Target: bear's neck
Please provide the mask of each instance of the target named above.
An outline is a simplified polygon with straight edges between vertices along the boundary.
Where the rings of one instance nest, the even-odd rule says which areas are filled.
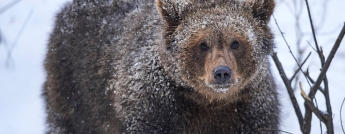
[[[279,107],[279,103],[277,99],[276,93],[273,85],[269,86],[263,84],[267,84],[266,79],[260,84],[255,89],[251,87],[246,88],[244,92],[245,96],[241,99],[237,101],[219,106],[220,105],[208,105],[206,106],[196,102],[192,99],[185,98],[183,108],[185,110],[184,115],[184,131],[187,133],[231,133],[252,132],[256,132],[260,129],[277,129],[279,117],[277,113]]]
[[[232,128],[236,128],[241,126],[235,126],[240,124],[239,122],[243,117],[242,113],[245,111],[245,107],[246,107],[244,103],[229,104],[226,106],[219,108],[221,107],[216,107],[216,108],[212,106],[208,107],[204,107],[197,104],[196,103],[192,104],[189,102],[190,104],[186,109],[184,121],[185,123],[184,129],[185,133],[219,133],[223,132],[236,133],[235,129],[229,129]]]

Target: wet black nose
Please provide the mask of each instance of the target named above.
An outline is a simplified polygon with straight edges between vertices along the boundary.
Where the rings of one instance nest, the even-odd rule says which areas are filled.
[[[227,82],[228,82],[229,78],[230,80],[231,75],[231,71],[229,67],[225,66],[219,66],[215,68],[213,72],[213,75],[215,79],[217,82],[218,83],[223,84]]]

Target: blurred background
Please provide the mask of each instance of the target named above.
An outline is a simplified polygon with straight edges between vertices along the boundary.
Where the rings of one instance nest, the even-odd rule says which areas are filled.
[[[59,12],[65,3],[72,0],[0,0],[0,134],[41,134],[45,132],[45,106],[42,96],[42,86],[45,79],[44,61],[48,39],[53,28],[56,13]],[[311,78],[316,79],[320,72],[321,65],[317,53],[313,50],[315,47],[306,7],[304,0],[277,0],[277,5],[274,14],[277,22],[299,63],[303,61],[310,51],[312,53],[310,57],[303,67],[304,72],[308,67]],[[317,35],[318,44],[322,46],[326,59],[345,21],[345,0],[310,0],[309,4]],[[343,41],[340,46],[332,62],[327,74],[330,90],[330,96],[333,113],[334,127],[335,133],[342,133],[340,121],[340,109],[341,103],[345,96],[345,41]],[[285,87],[277,71],[275,64],[271,61],[271,67],[277,83],[282,105],[282,117],[281,130],[296,134],[301,133],[297,119],[293,108]],[[290,78],[298,67],[292,56],[278,29],[275,20],[271,18],[270,26],[275,34],[276,51],[281,62],[289,78]],[[303,75],[299,74],[293,82],[292,86],[295,90],[295,94],[304,115],[304,101],[300,94],[299,86],[295,83],[301,81],[303,84],[303,88],[308,92],[309,86]],[[313,115],[312,128],[311,133],[324,133],[326,129],[323,124],[321,131],[319,120]],[[316,99],[319,107],[322,111],[326,111],[324,96],[317,92]],[[345,121],[345,110],[342,111],[343,116],[341,120]]]

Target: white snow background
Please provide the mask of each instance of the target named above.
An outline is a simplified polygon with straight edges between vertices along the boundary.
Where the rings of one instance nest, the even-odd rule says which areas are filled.
[[[41,134],[45,132],[45,108],[42,96],[42,86],[45,79],[45,73],[43,63],[46,51],[46,45],[50,34],[54,25],[55,15],[63,6],[68,0],[23,0],[4,12],[0,12],[0,30],[1,34],[0,55],[0,134]],[[327,57],[345,21],[345,0],[330,0],[327,5],[324,5],[323,0],[310,0],[312,15],[315,25],[319,25],[321,21],[322,7],[327,6],[326,16],[322,26],[318,30],[317,36],[319,45],[323,47],[326,57]],[[345,94],[345,40],[340,45],[327,74],[330,88],[330,96],[333,113],[335,133],[342,133],[340,122],[340,106]],[[273,71],[278,87],[282,104],[282,117],[281,130],[297,134],[301,133],[297,119],[293,108],[291,102],[273,61],[271,68]],[[274,14],[293,52],[296,54],[296,48],[295,21],[294,16],[291,10],[294,7],[291,1],[286,1],[280,0],[277,5]],[[305,48],[304,58],[311,51],[313,51],[311,56],[308,61],[304,66],[304,70],[309,67],[311,76],[316,79],[320,71],[319,70],[321,66],[317,55],[307,43],[308,40],[314,48],[314,42],[310,35],[311,31],[307,12],[306,8],[303,8],[303,13],[300,19],[302,29],[305,33],[309,33],[307,37],[302,39],[303,48]],[[272,18],[270,25],[274,32],[278,56],[289,78],[297,67],[289,51]],[[318,92],[316,96],[320,110],[326,111],[324,97]],[[319,120],[313,115],[312,133],[320,133]],[[304,115],[303,100],[300,95],[300,91],[296,90],[295,94]],[[17,41],[15,41],[22,28],[30,12],[32,13],[25,28]],[[15,0],[0,0],[0,10],[4,7]],[[305,77],[301,77],[304,89],[308,92],[309,87],[304,78]],[[344,107],[342,120],[345,121],[345,109]],[[9,50],[13,50],[9,58]],[[323,133],[326,129],[323,125]]]

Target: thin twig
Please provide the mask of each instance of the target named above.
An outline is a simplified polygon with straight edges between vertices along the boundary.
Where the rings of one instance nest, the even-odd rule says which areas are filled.
[[[345,96],[344,98],[341,105],[340,112],[340,118],[342,130],[344,134],[345,134],[345,133],[342,121],[342,108],[345,100]]]
[[[2,42],[2,37],[1,30],[0,28],[0,46]]]
[[[273,53],[272,57],[275,63],[281,77],[286,87],[292,103],[297,117],[300,125],[300,129],[302,130],[304,124],[303,121],[303,117],[299,106],[295,96],[294,93],[294,92],[291,86],[291,83],[287,77],[281,63],[278,58],[276,53]]]
[[[305,0],[307,8],[308,13],[311,26],[312,31],[315,44],[317,52],[320,52],[317,40],[315,33],[315,29],[314,28],[312,19],[309,6],[308,1],[309,0]],[[318,53],[319,55],[320,57],[320,53]]]
[[[309,74],[308,68],[304,73],[313,85],[315,82],[311,77]],[[324,94],[324,89],[321,87],[319,87],[319,91]]]
[[[289,50],[291,54],[298,66],[300,71],[303,72],[301,69],[301,66],[298,62],[296,58],[292,52],[290,47],[287,42],[284,35],[283,34],[278,24],[274,15],[273,16],[273,17],[278,28],[278,29],[280,32]],[[310,87],[312,85],[310,84],[308,79],[306,77],[305,75],[305,77]]]
[[[13,1],[7,5],[0,9],[0,14],[1,14],[5,11],[9,9],[11,7],[18,3],[20,0],[16,0],[14,1]]]
[[[285,36],[282,36],[284,40],[285,43],[288,47],[290,52],[293,56],[295,59],[294,55],[293,55],[289,45],[288,44],[286,38],[285,40]],[[273,17],[277,26],[278,29],[281,34],[282,35],[283,35],[283,33],[280,28],[278,24],[274,15],[273,16]]]
[[[303,6],[303,1],[299,0],[293,0],[294,8],[295,26],[295,33],[296,41],[295,45],[297,49],[297,52],[296,57],[299,64],[302,60],[304,52],[305,49],[301,48],[302,39],[303,39],[305,35],[302,30],[301,25],[300,19],[302,15],[304,4]],[[295,75],[297,76],[293,79],[296,81],[294,85],[293,89],[297,89],[298,85],[297,81],[298,82],[300,78],[299,75]],[[299,66],[296,67],[299,68]]]
[[[290,79],[290,82],[292,82],[292,81],[296,75],[300,70],[302,66],[303,66],[310,56],[311,55],[311,51],[306,58],[302,63],[300,67],[299,65],[299,68],[298,68]]]
[[[311,45],[309,41],[307,41],[308,45],[316,52],[318,51]]]
[[[31,9],[27,16],[23,25],[20,29],[19,32],[15,38],[11,46],[10,45],[8,50],[7,57],[7,67],[11,66],[10,65],[11,58],[12,52],[21,36],[27,25],[32,15],[33,11],[33,9]]]

